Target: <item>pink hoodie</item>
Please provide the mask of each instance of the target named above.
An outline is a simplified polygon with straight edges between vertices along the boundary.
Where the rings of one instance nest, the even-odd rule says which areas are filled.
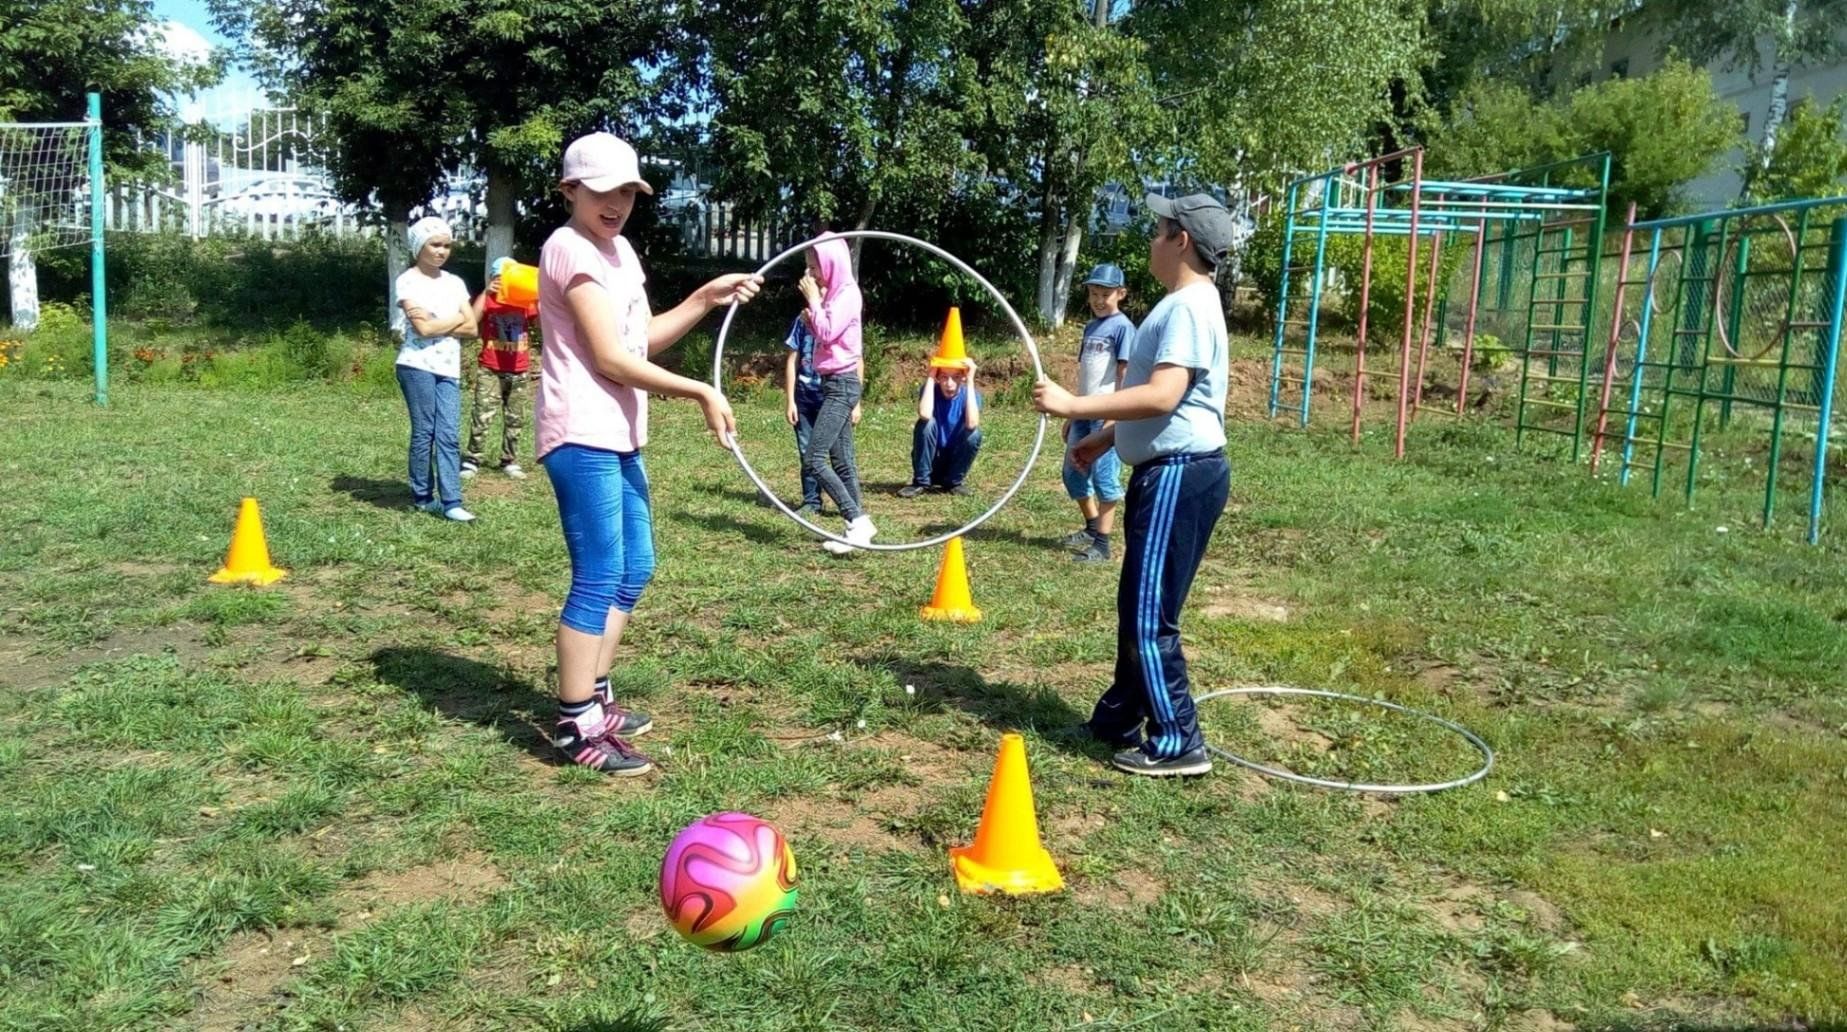
[[[863,347],[861,329],[862,295],[853,275],[850,249],[846,239],[824,233],[813,247],[824,286],[822,300],[808,309],[816,339],[814,366],[817,373],[829,375],[856,371]]]

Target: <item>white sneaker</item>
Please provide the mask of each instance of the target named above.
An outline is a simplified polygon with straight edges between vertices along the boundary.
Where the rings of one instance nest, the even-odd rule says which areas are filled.
[[[526,475],[522,468],[516,463],[507,463],[502,468],[503,473],[508,477],[512,479],[525,479]]]
[[[869,516],[863,515],[857,519],[849,522],[846,527],[844,535],[848,543],[841,543],[830,540],[823,542],[823,547],[834,555],[845,555],[851,553],[857,547],[869,544],[876,535],[876,528]]]
[[[465,462],[460,465],[460,477],[464,479],[468,479],[472,478],[477,474],[478,468],[475,464]]]
[[[447,509],[442,513],[446,519],[457,522],[470,522],[478,518],[472,513],[459,505]]]

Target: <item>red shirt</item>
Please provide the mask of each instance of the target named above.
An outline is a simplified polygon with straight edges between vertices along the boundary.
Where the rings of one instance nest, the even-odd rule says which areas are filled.
[[[483,369],[501,373],[527,373],[530,366],[529,321],[537,312],[522,306],[502,304],[490,293],[485,299],[480,331],[483,346],[480,355],[480,364]]]

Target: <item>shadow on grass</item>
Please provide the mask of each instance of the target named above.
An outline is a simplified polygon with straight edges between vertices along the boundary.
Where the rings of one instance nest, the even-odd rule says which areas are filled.
[[[676,511],[668,514],[667,518],[676,522],[695,525],[710,531],[723,534],[738,534],[755,544],[768,545],[786,545],[790,543],[788,537],[760,523],[748,523],[721,513],[689,513]]]
[[[345,475],[336,475],[329,484],[331,490],[347,494],[357,501],[388,510],[408,510],[412,503],[412,497],[408,486],[402,481],[356,477]]]
[[[665,1032],[669,1028],[666,1019],[638,1014],[626,1014],[611,1018],[596,1018],[568,1025],[557,1026],[557,1032]]]
[[[507,669],[422,647],[393,647],[379,649],[369,657],[378,679],[418,697],[443,715],[496,731],[509,743],[549,763],[555,755],[541,723],[549,701],[531,682]]]
[[[915,708],[925,712],[940,712],[949,706],[964,711],[1000,733],[1031,730],[1062,751],[1099,760],[1108,758],[1114,750],[1082,733],[1080,727],[1089,714],[1078,710],[1050,687],[1024,685],[1008,680],[992,680],[965,666],[885,654],[858,656],[852,662],[865,669],[887,671],[902,684],[916,687]]]
[[[995,523],[1005,521],[1007,509],[1003,509],[990,521],[965,535],[968,540],[975,541],[1007,542],[1029,548],[1045,549],[1059,560],[1068,562],[1071,553],[1058,538],[1029,535],[1015,528],[996,527]],[[933,536],[955,530],[960,524],[939,522],[922,526],[918,532],[923,536]],[[1075,519],[1073,529],[1077,529],[1080,525]]]

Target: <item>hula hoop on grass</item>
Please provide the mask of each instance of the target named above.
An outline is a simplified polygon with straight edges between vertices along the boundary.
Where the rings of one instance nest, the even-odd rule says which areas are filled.
[[[823,538],[869,551],[899,552],[934,547],[976,529],[997,513],[1020,489],[1030,475],[1040,455],[1047,426],[1047,416],[1041,412],[1031,451],[1021,472],[990,508],[961,528],[917,542],[852,544],[844,537],[821,528],[795,512],[782,501],[746,459],[734,435],[729,435],[725,443],[747,476],[774,507],[803,528]],[[980,284],[1000,306],[1018,334],[1033,363],[1035,379],[1043,379],[1045,374],[1035,342],[1011,304],[987,279],[958,258],[933,244],[899,233],[869,230],[854,230],[829,234],[842,239],[878,239],[916,246],[944,260]],[[714,388],[723,391],[722,377],[724,348],[739,305],[735,300],[729,307],[715,342],[712,378]],[[813,247],[812,239],[792,246],[768,260],[755,273],[761,277],[787,259]]]
[[[1465,777],[1445,782],[1421,784],[1372,784],[1336,781],[1311,777],[1282,768],[1263,765],[1236,755],[1208,742],[1206,748],[1214,754],[1235,764],[1274,778],[1317,787],[1373,794],[1408,794],[1429,793],[1468,785],[1483,779],[1494,766],[1495,753],[1487,743],[1467,728],[1443,718],[1388,701],[1330,691],[1281,686],[1261,686],[1220,690],[1195,697],[1196,704],[1218,698],[1239,695],[1289,695],[1318,697],[1361,703],[1403,713],[1454,732],[1461,736],[1484,757],[1483,766]]]

